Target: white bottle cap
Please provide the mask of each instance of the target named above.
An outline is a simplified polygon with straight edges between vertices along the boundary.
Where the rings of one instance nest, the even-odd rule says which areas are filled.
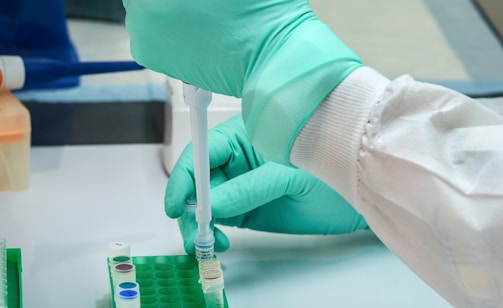
[[[0,89],[12,89],[10,90],[20,89],[24,86],[25,80],[25,68],[24,63],[21,57],[17,56],[0,56]]]
[[[131,256],[130,245],[128,242],[122,241],[116,241],[109,244],[108,253],[109,258],[111,261],[114,257],[119,256]]]

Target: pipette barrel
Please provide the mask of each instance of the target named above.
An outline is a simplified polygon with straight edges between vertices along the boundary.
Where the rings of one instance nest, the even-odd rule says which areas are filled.
[[[198,230],[194,240],[197,260],[212,258],[214,253],[214,235],[210,225],[211,220],[210,185],[210,171],[208,141],[208,128],[207,109],[211,101],[211,92],[200,89],[188,84],[184,83],[183,88],[185,102],[190,107],[191,130],[194,161],[194,174],[196,185],[197,206],[196,211],[196,220],[198,224]]]

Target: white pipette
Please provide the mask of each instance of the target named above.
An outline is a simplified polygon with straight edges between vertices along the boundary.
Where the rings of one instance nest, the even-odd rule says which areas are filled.
[[[194,240],[196,256],[197,260],[210,259],[214,257],[214,235],[210,225],[212,217],[211,213],[210,192],[210,171],[209,160],[208,137],[208,127],[207,110],[212,98],[212,93],[188,84],[183,83],[183,93],[185,103],[189,106],[190,112],[191,129],[194,163],[194,172],[196,187],[197,208],[196,209],[196,220],[198,224],[198,229]]]

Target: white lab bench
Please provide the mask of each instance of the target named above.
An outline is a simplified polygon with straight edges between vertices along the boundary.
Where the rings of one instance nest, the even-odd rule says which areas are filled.
[[[168,218],[164,213],[163,196],[167,178],[162,166],[161,145],[153,144],[127,145],[32,147],[31,156],[30,189],[23,192],[0,192],[0,234],[8,238],[8,246],[22,248],[23,270],[23,299],[25,308],[67,308],[110,307],[110,291],[106,263],[108,243],[119,239],[130,242],[133,255],[176,255],[184,253],[176,221]],[[272,234],[227,227],[223,228],[231,240],[231,250],[217,255],[223,264],[226,292],[231,307],[449,307],[445,301],[416,276],[368,231],[338,236],[305,236]]]

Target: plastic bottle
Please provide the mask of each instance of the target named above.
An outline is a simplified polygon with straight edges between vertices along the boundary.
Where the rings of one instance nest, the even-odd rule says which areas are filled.
[[[29,163],[31,135],[31,128],[30,115],[28,111],[24,106],[12,93],[7,90],[0,90],[0,191],[16,191],[28,189],[29,179]]]

